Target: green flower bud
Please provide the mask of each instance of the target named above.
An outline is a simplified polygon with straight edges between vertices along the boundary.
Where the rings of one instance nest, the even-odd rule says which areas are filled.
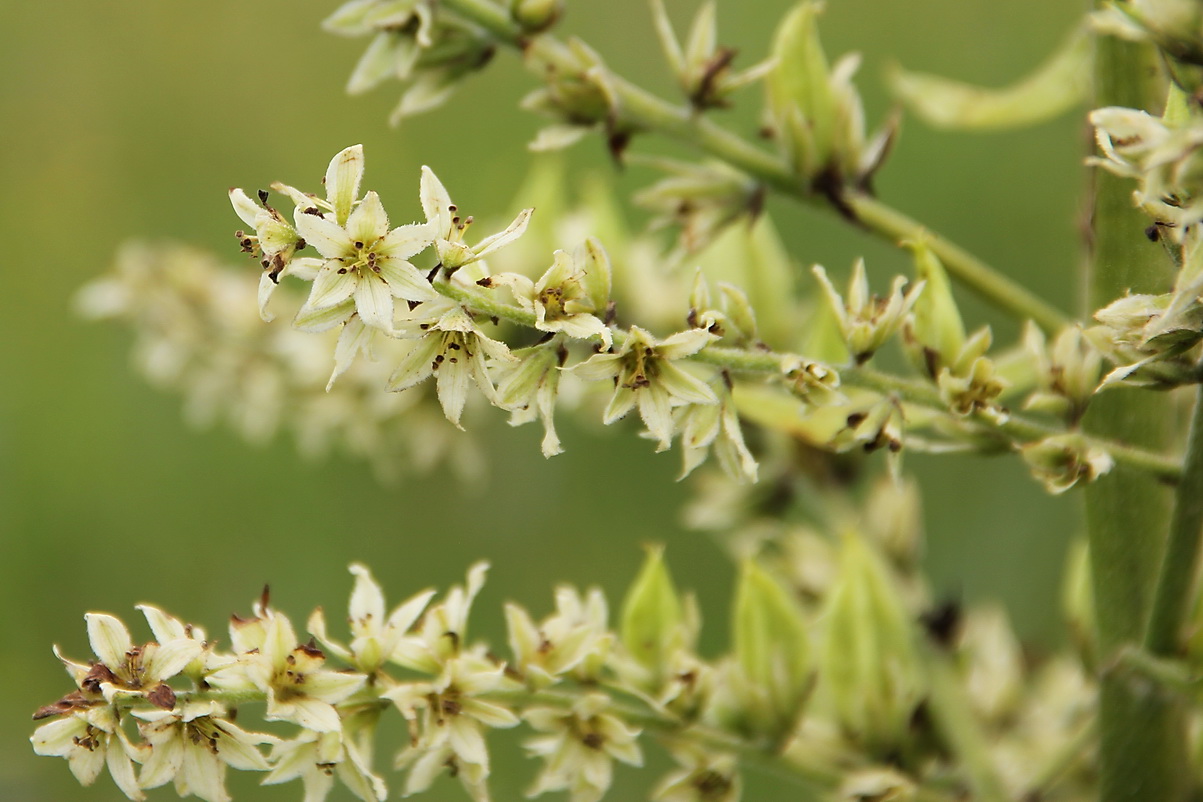
[[[744,561],[734,603],[732,633],[739,686],[735,693],[742,708],[737,715],[747,732],[778,738],[788,735],[796,725],[812,685],[812,672],[808,633],[801,608],[785,588],[749,558]]]
[[[920,238],[902,243],[913,253],[916,279],[925,282],[925,288],[914,303],[912,317],[906,329],[907,353],[916,367],[934,379],[939,375],[940,369],[957,361],[965,344],[966,336],[959,310],[953,295],[949,279],[940,261],[931,250],[926,239]]]
[[[511,0],[510,7],[511,17],[527,32],[535,33],[543,31],[552,26],[562,14],[564,6],[563,0]]]
[[[663,559],[663,546],[655,545],[647,548],[647,556],[642,568],[626,594],[622,607],[620,637],[622,643],[634,661],[650,673],[649,688],[659,688],[661,677],[673,653],[689,645],[685,610]]]
[[[821,616],[826,627],[819,664],[819,681],[833,705],[838,723],[846,734],[874,756],[895,753],[907,736],[908,724],[921,696],[923,682],[906,607],[883,561],[856,533],[850,532],[843,537],[839,575]]]
[[[837,101],[831,85],[829,66],[818,35],[817,19],[823,8],[823,3],[807,0],[797,5],[780,24],[773,44],[772,55],[775,66],[767,78],[768,104],[786,149],[796,171],[811,177],[828,165],[832,156],[834,132],[837,115]]]

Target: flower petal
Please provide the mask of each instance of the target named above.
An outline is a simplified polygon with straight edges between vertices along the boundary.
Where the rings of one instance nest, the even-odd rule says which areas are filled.
[[[352,241],[345,230],[339,225],[316,214],[309,214],[299,210],[295,216],[296,230],[307,243],[312,246],[323,256],[329,259],[335,259],[351,255],[353,251]]]
[[[401,361],[389,379],[387,386],[388,391],[402,391],[414,386],[429,378],[433,370],[433,360],[441,345],[440,338],[436,335],[428,335],[417,342]]]
[[[349,300],[341,304],[330,307],[316,309],[307,304],[299,310],[293,321],[294,328],[309,333],[316,333],[326,331],[347,321],[355,311],[353,302]]]
[[[325,179],[328,200],[333,207],[338,225],[345,225],[351,212],[352,206],[358,194],[364,168],[364,157],[362,145],[355,145],[340,151],[331,161],[326,172]]]
[[[428,222],[434,226],[433,236],[446,240],[450,232],[454,206],[447,191],[441,182],[430,168],[424,165],[421,169],[420,192],[420,201]]]
[[[264,208],[256,204],[241,188],[233,188],[228,191],[231,203],[236,213],[245,224],[253,228],[257,226],[257,216]]]
[[[355,291],[358,280],[357,273],[348,270],[339,261],[329,261],[319,272],[313,282],[306,306],[313,309],[324,309],[341,304],[351,298]]]
[[[425,301],[434,300],[440,296],[417,268],[403,259],[387,257],[376,262],[379,274],[387,284],[392,296],[412,301]]]
[[[466,358],[462,355],[452,356],[442,362],[436,376],[438,399],[448,420],[458,427],[462,428],[459,423],[467,398],[467,394],[470,377],[470,367]]]
[[[473,247],[472,250],[478,260],[519,238],[525,232],[534,208],[529,208],[522,211],[505,230],[486,238]]]
[[[129,631],[120,620],[111,615],[99,613],[87,613],[85,617],[90,644],[94,653],[107,667],[116,672],[125,664],[127,653],[134,648]]]
[[[365,325],[388,332],[392,332],[394,306],[393,299],[389,284],[380,276],[367,269],[360,275],[354,286],[355,305],[360,317]]]
[[[377,193],[370,190],[351,214],[346,223],[346,232],[352,243],[362,243],[366,245],[370,245],[383,238],[388,234],[388,217]]]
[[[420,252],[432,244],[434,239],[432,226],[427,223],[414,223],[397,227],[388,233],[376,249],[376,253],[380,256],[406,259]]]

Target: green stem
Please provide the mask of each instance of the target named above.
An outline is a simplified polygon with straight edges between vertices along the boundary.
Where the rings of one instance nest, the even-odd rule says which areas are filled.
[[[1198,565],[1201,538],[1203,534],[1203,387],[1197,392],[1182,475],[1177,487],[1172,518],[1144,641],[1145,648],[1154,655],[1176,655],[1180,649],[1184,623],[1189,613]]]
[[[1051,334],[1067,324],[1069,318],[1050,304],[962,248],[891,207],[859,191],[846,190],[837,209],[829,196],[815,191],[810,181],[793,173],[784,161],[711,121],[688,106],[670,103],[609,72],[607,78],[616,99],[613,123],[634,130],[653,131],[692,146],[736,168],[786,196],[838,215],[897,246],[902,240],[926,235],[948,273],[982,298],[1019,319],[1031,319]],[[527,36],[502,8],[490,0],[443,0],[443,5],[489,31],[500,40],[523,51],[530,66],[540,78],[547,78],[549,64],[558,72],[579,72],[580,62],[567,47],[550,35]]]
[[[1135,802],[1154,799],[1174,802],[1183,799],[1190,772],[1186,761],[1184,718],[1177,699],[1159,687],[1150,690],[1148,680],[1114,668],[1113,656],[1122,649],[1142,643],[1158,566],[1162,556],[1169,517],[1170,495],[1153,478],[1120,464],[1108,475],[1086,487],[1085,496],[1098,643],[1104,669],[1100,684],[1100,802]],[[1167,269],[1159,248],[1150,247],[1142,232],[1148,220],[1131,204],[1131,183],[1099,170],[1093,174],[1092,250],[1088,305],[1095,309],[1128,292],[1162,292]],[[1099,437],[1121,440],[1155,452],[1167,450],[1174,441],[1173,411],[1167,394],[1119,392],[1103,394],[1094,401],[1083,422],[1088,432]],[[1158,73],[1155,53],[1149,48],[1100,36],[1096,46],[1096,105],[1154,109],[1158,93],[1150,84]]]

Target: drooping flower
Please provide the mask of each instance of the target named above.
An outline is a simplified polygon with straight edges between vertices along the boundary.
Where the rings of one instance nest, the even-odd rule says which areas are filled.
[[[632,328],[617,352],[597,354],[571,369],[576,375],[589,380],[613,379],[615,383],[615,389],[602,420],[608,425],[623,417],[636,405],[650,435],[658,441],[658,451],[669,448],[673,434],[672,408],[688,404],[718,404],[718,398],[707,384],[673,363],[677,360],[696,353],[716,338],[701,328],[676,333],[660,341],[638,326]]]
[[[517,360],[501,366],[504,373],[497,386],[497,405],[511,411],[510,425],[518,426],[538,418],[543,422],[545,433],[542,443],[542,453],[547,458],[563,452],[554,424],[554,412],[561,374],[560,369],[568,354],[562,343],[554,341],[512,353]]]

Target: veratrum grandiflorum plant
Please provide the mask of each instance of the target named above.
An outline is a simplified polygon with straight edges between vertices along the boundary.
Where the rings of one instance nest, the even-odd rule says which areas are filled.
[[[258,772],[264,785],[299,781],[305,802],[324,800],[337,784],[363,801],[422,792],[446,773],[475,801],[488,800],[492,741],[513,736],[532,760],[529,796],[562,791],[574,802],[605,798],[617,765],[641,767],[653,743],[668,751],[675,767],[646,783],[652,800],[735,802],[749,772],[765,772],[800,798],[858,801],[1069,800],[1185,802],[1203,795],[1199,563],[1203,521],[1203,404],[1198,403],[1203,296],[1203,6],[1189,0],[1103,1],[1025,82],[995,91],[897,69],[890,85],[916,117],[955,130],[1016,128],[1065,111],[1093,91],[1089,315],[1076,320],[873,194],[873,176],[886,167],[902,116],[869,125],[856,86],[857,54],[829,62],[819,36],[822,3],[802,0],[783,17],[760,62],[740,70],[718,34],[719,4],[705,2],[682,37],[661,0],[648,10],[679,96],[662,99],[618,73],[581,38],[558,38],[562,0],[350,0],[324,22],[330,33],[366,40],[347,87],[352,95],[400,83],[394,121],[442,106],[500,50],[518,53],[537,85],[520,105],[549,119],[530,146],[544,152],[598,136],[616,162],[637,161],[666,174],[633,198],[654,214],[649,232],[628,231],[608,194],[586,190],[570,201],[557,163],[540,163],[511,222],[477,224],[428,166],[414,171],[417,201],[384,207],[359,144],[334,154],[318,186],[230,191],[240,249],[253,258],[234,271],[182,245],[135,243],[77,297],[81,313],[131,325],[139,366],[153,382],[182,393],[191,418],[227,421],[252,441],[289,429],[306,455],[338,448],[369,460],[384,481],[441,464],[478,477],[489,459],[470,437],[501,409],[513,425],[539,421],[545,457],[572,451],[556,431],[557,415],[632,422],[658,451],[677,451],[694,492],[684,518],[720,536],[737,566],[726,652],[702,654],[697,604],[673,582],[663,547],[650,546],[643,568],[615,608],[600,590],[558,586],[546,617],[506,604],[507,644],[474,640],[468,623],[488,567],[479,563],[450,591],[416,590],[393,608],[367,566],[356,564],[345,633],[319,607],[300,628],[263,593],[220,640],[154,606],[141,606],[149,636],[102,612],[85,616],[92,656],[80,663],[57,652],[70,680],[63,696],[36,711],[35,752],[62,758],[85,786],[105,772],[130,800],[162,785],[213,802],[226,801],[229,770]],[[1024,652],[1001,607],[939,604],[923,576],[921,509],[902,459],[910,451],[1014,453],[1048,491],[1085,497],[1087,534],[1068,561],[1063,598],[1073,648],[1037,657]],[[875,287],[859,258],[846,281],[824,265],[798,272],[764,208],[771,195],[809,204],[905,250],[913,272]],[[959,285],[1023,325],[1015,343],[965,320],[953,289]],[[758,103],[763,142],[718,121],[713,110]],[[1139,422],[1190,409],[1192,423],[1151,441]],[[655,137],[692,147],[673,157],[637,152]],[[404,722],[405,744],[389,746],[377,731],[388,716]]]

